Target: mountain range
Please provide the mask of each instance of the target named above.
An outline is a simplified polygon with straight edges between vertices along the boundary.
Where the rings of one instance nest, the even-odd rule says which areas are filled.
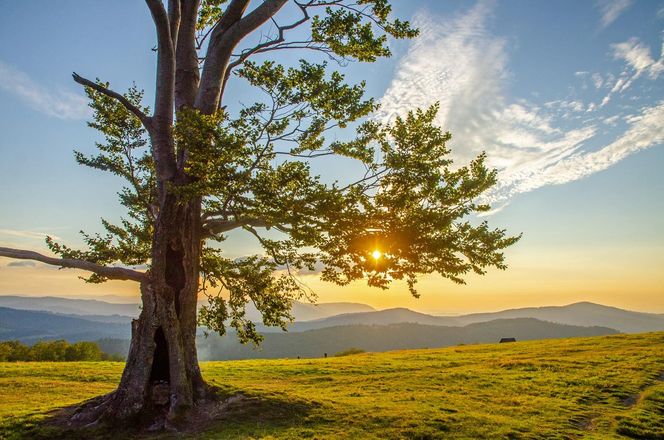
[[[581,326],[598,326],[611,328],[626,333],[634,333],[664,330],[664,315],[630,311],[608,306],[586,302],[581,302],[563,306],[554,306],[513,309],[497,312],[473,314],[457,316],[435,316],[417,312],[404,308],[397,308],[375,311],[343,314],[315,320],[296,322],[288,328],[291,332],[346,325],[385,325],[397,323],[415,323],[427,325],[446,326],[460,326],[499,319],[530,318],[562,324]],[[275,331],[263,327],[261,331]]]
[[[4,307],[0,307],[0,340],[18,340],[30,344],[42,340],[65,339],[71,342],[82,341],[92,341],[103,338],[128,338],[132,335],[129,322],[122,323],[104,322],[92,320],[93,316],[84,318],[73,316],[40,311],[20,310]]]
[[[49,296],[40,297],[8,296],[0,296],[0,307],[4,307],[22,310],[45,311],[66,315],[84,317],[88,319],[93,315],[95,320],[103,322],[128,322],[140,314],[140,303],[114,303],[97,300],[64,298]],[[306,321],[325,318],[340,314],[368,312],[376,310],[370,306],[365,304],[348,302],[337,302],[313,304],[294,301],[292,311],[296,321]],[[246,316],[253,321],[261,321],[261,314],[251,305],[247,307]],[[199,305],[205,302],[199,301]]]
[[[401,308],[376,310],[366,304],[352,303],[322,303],[317,305],[295,302],[292,311],[297,321],[289,325],[287,334],[274,327],[257,326],[266,339],[258,350],[237,343],[234,335],[201,337],[198,344],[202,359],[232,359],[262,357],[317,356],[354,347],[372,351],[405,348],[434,347],[464,343],[492,342],[504,337],[514,337],[518,340],[609,334],[618,332],[631,333],[654,331],[664,331],[664,315],[631,311],[587,302],[583,302],[562,306],[536,307],[454,316],[436,316]],[[103,340],[103,345],[113,352],[126,352],[130,335],[130,321],[141,311],[138,303],[109,303],[104,301],[47,297],[0,296],[0,340],[18,339],[26,343],[33,343],[42,339]],[[248,309],[247,316],[257,322],[261,318],[256,310]]]

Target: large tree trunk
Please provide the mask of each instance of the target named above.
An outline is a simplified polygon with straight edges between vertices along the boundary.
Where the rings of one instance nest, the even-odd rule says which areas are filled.
[[[80,412],[78,419],[84,423],[123,420],[159,428],[162,424],[175,425],[184,418],[196,402],[206,398],[210,393],[201,375],[197,357],[196,346],[197,298],[201,247],[200,226],[200,199],[182,201],[170,193],[163,204],[155,228],[152,263],[148,280],[141,283],[142,309],[139,317],[132,322],[132,336],[129,354],[118,389],[101,402]]]

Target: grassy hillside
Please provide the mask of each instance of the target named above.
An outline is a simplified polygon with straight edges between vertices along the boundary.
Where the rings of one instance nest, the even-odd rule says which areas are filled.
[[[638,335],[616,335],[600,337],[451,347],[443,349],[403,351],[322,359],[209,362],[202,365],[206,380],[221,387],[225,395],[243,394],[244,398],[234,398],[218,422],[204,431],[187,434],[192,438],[323,438],[336,439],[375,438],[435,439],[440,438],[664,438],[664,332]],[[123,365],[117,363],[0,363],[0,437],[15,438],[56,435],[52,428],[30,428],[49,417],[49,411],[112,390],[118,380]]]

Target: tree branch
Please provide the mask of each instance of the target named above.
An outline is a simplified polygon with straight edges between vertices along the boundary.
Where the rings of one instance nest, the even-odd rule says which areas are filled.
[[[175,70],[175,48],[171,35],[171,29],[168,14],[161,0],[145,0],[153,18],[156,30],[158,43],[157,78],[157,87],[155,101],[155,118],[159,117],[167,121],[169,125],[172,123],[173,107],[173,97]]]
[[[256,227],[269,229],[273,228],[281,232],[288,232],[288,228],[278,224],[273,224],[261,219],[254,218],[234,219],[214,219],[204,218],[203,228],[204,236],[210,237],[211,235],[227,232],[240,227]]]
[[[232,230],[243,226],[264,227],[269,228],[274,226],[267,223],[266,221],[258,219],[235,219],[231,220],[221,219],[212,219],[206,221],[203,225],[204,235],[210,236],[214,234],[218,234]]]
[[[130,269],[118,267],[109,267],[86,261],[66,258],[59,258],[49,257],[39,253],[31,251],[0,247],[0,256],[17,259],[23,259],[39,261],[50,265],[59,266],[65,268],[74,268],[92,272],[109,279],[122,280],[128,280],[140,282],[147,280],[148,276],[147,274]]]
[[[170,28],[170,34],[172,41],[173,48],[177,47],[178,37],[181,18],[181,5],[180,0],[169,0],[168,7],[168,16]]]
[[[221,95],[222,95],[231,72],[233,68],[241,64],[252,55],[258,53],[265,51],[270,47],[285,42],[285,32],[296,28],[310,19],[306,6],[300,4],[296,2],[302,13],[302,18],[288,25],[282,26],[277,24],[273,17],[270,17],[277,28],[277,35],[275,38],[262,42],[251,48],[243,50],[236,60],[228,65],[225,72],[221,88]]]
[[[98,92],[107,96],[115,99],[122,104],[125,108],[136,116],[142,123],[149,132],[151,129],[152,119],[139,108],[131,103],[127,98],[120,94],[104,87],[77,74],[73,71],[72,76],[74,81],[86,87],[89,87]]]
[[[181,20],[177,38],[176,53],[175,96],[175,109],[179,110],[184,107],[193,107],[200,76],[195,41],[197,17],[197,13],[200,5],[200,0],[181,0]]]
[[[176,164],[174,140],[172,134],[172,126],[174,117],[174,98],[176,61],[174,41],[171,37],[171,27],[169,21],[169,17],[162,0],[145,0],[150,11],[155,25],[158,43],[157,70],[156,78],[155,105],[153,117],[153,130],[150,134],[152,145],[152,154],[157,174],[159,198],[161,203],[165,196],[165,188],[166,182],[170,181],[176,176]]]
[[[225,77],[227,68],[233,50],[242,39],[255,30],[272,17],[286,4],[287,0],[266,0],[245,16],[241,17],[248,4],[248,0],[234,0],[229,6],[226,13],[222,17],[212,33],[201,78],[201,82],[195,106],[204,114],[213,114],[218,108],[221,97],[222,83]],[[232,12],[233,16],[226,16]]]

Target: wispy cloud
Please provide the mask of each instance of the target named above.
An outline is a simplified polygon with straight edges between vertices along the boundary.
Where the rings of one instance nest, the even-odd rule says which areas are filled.
[[[43,232],[23,230],[9,229],[0,229],[0,236],[6,236],[22,238],[27,239],[36,239],[43,240],[47,235],[54,239],[60,240],[61,238],[52,234]]]
[[[664,70],[664,43],[660,54],[660,58],[656,61],[651,57],[650,48],[642,43],[636,38],[630,38],[628,41],[612,45],[613,55],[615,59],[624,60],[635,73],[636,76],[646,72],[651,79],[657,79]]]
[[[427,12],[416,15],[415,21],[422,31],[419,39],[414,42],[397,66],[397,73],[381,100],[381,108],[378,118],[386,122],[414,108],[426,107],[439,100],[440,110],[437,122],[454,136],[451,145],[455,161],[466,161],[486,150],[489,165],[499,170],[499,184],[485,199],[499,208],[507,203],[512,196],[549,185],[566,183],[602,170],[637,151],[662,142],[663,103],[646,109],[639,116],[628,120],[626,130],[603,148],[589,150],[589,144],[599,145],[598,134],[617,121],[616,115],[586,116],[596,110],[597,104],[586,104],[580,99],[555,100],[539,105],[524,99],[508,99],[505,90],[510,74],[504,40],[486,31],[485,23],[491,16],[493,3],[481,2],[467,12],[453,19],[438,19]],[[591,80],[596,88],[607,87],[606,82],[615,80],[614,75],[592,76],[587,72],[577,72],[576,77],[583,81]],[[618,77],[612,88],[621,87],[632,77]],[[622,78],[623,84],[616,85]]]
[[[35,262],[31,261],[13,261],[9,263],[8,262],[7,267],[36,267],[37,265]]]
[[[36,82],[25,73],[10,65],[0,61],[0,89],[7,93],[12,94],[19,98],[29,106],[35,110],[53,117],[64,119],[85,119],[91,114],[91,110],[87,105],[87,99],[82,95],[76,94],[63,89],[51,90]]]
[[[654,106],[645,108],[639,115],[628,118],[629,128],[613,142],[594,152],[586,152],[568,156],[543,170],[536,183],[540,186],[551,184],[558,184],[576,180],[605,169],[635,152],[660,144],[664,142],[664,100]]]
[[[637,80],[645,74],[651,80],[656,80],[664,70],[664,43],[658,60],[652,59],[650,48],[641,42],[636,38],[631,38],[624,42],[611,45],[611,49],[612,55],[615,60],[623,61],[625,64],[624,68],[618,77],[609,76],[604,83],[607,87],[611,87],[609,91],[599,104],[598,109],[608,104],[615,94],[624,93]],[[596,75],[601,78],[600,74],[594,74],[593,77]]]
[[[602,28],[606,28],[612,23],[633,4],[633,0],[600,0],[596,3],[601,15],[601,24]]]

